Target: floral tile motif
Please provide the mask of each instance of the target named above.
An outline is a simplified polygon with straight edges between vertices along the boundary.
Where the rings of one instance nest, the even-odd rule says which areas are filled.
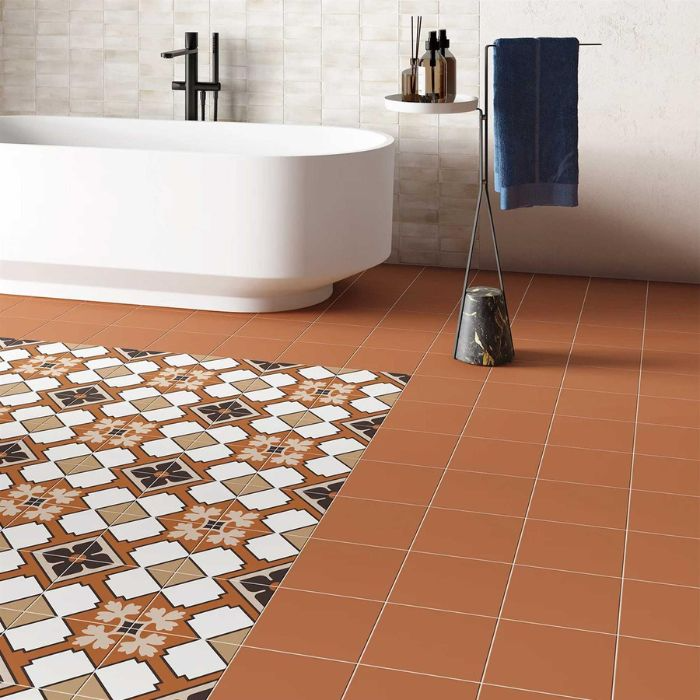
[[[205,700],[380,426],[409,378],[405,375],[290,364],[0,338],[0,698],[56,698]]]

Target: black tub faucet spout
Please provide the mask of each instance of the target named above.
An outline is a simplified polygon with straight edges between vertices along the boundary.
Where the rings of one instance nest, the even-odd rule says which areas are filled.
[[[212,80],[208,82],[200,82],[198,75],[198,32],[186,32],[185,37],[185,49],[162,52],[161,56],[166,59],[171,59],[182,56],[186,56],[185,73],[185,81],[172,81],[172,89],[176,91],[185,91],[185,119],[195,121],[199,119],[198,95],[200,95],[202,108],[201,119],[205,120],[206,92],[213,92],[214,106],[213,115],[214,121],[218,121],[218,94],[221,89],[221,84],[219,80],[219,36],[217,32],[212,35]]]

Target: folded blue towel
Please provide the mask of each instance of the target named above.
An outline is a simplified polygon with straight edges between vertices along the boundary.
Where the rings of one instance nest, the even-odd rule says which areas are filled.
[[[496,40],[494,49],[495,185],[500,195],[501,210],[535,206],[578,206],[578,57],[579,43],[576,38],[516,38]]]

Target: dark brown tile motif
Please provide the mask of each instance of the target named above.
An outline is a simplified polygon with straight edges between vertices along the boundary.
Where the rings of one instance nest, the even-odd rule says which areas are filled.
[[[69,697],[117,700],[161,698],[205,700],[405,386],[408,376],[310,366],[52,343],[4,340],[0,344],[0,698]]]

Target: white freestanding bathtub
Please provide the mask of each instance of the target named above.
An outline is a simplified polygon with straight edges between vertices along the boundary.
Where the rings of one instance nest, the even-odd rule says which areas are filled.
[[[392,224],[394,161],[393,138],[379,132],[331,127],[23,116],[0,117],[0,292],[227,311],[271,311],[298,308],[319,302],[330,296],[333,282],[382,262],[389,256]]]

